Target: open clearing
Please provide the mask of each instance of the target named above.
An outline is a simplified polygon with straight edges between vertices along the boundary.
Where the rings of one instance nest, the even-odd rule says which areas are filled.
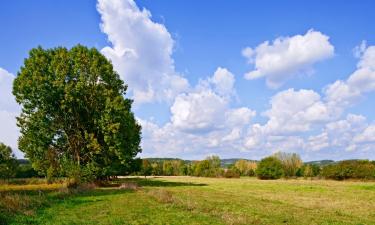
[[[363,182],[315,180],[278,180],[266,181],[253,178],[229,179],[215,178],[179,177],[158,177],[154,178],[121,178],[118,183],[131,184],[129,189],[120,189],[116,187],[98,188],[75,194],[64,194],[61,188],[62,184],[46,185],[0,185],[0,193],[3,197],[14,195],[31,202],[28,209],[11,218],[5,216],[10,224],[135,224],[310,224],[375,224],[375,182]]]

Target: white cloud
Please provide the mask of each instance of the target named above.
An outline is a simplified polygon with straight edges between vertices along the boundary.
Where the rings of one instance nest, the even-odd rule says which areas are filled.
[[[319,94],[311,90],[303,90],[296,91],[293,89],[287,89],[289,90],[282,91],[273,96],[270,102],[271,108],[263,114],[269,118],[267,123],[262,128],[266,134],[286,134],[309,131],[312,125],[329,120],[331,116],[329,111],[325,104],[322,102]]]
[[[213,84],[216,92],[222,95],[230,95],[234,94],[234,86],[235,80],[234,76],[231,72],[224,68],[218,67],[213,76],[209,79],[209,82]]]
[[[256,112],[246,107],[231,107],[234,90],[233,88],[235,80],[233,74],[226,69],[219,67],[212,76],[200,81],[197,86],[188,92],[178,95],[170,108],[171,112],[171,116],[170,121],[163,125],[159,126],[149,121],[140,120],[144,131],[143,146],[149,150],[148,154],[160,154],[164,155],[171,151],[175,155],[181,154],[188,155],[192,154],[195,158],[197,153],[204,155],[214,150],[218,153],[227,154],[243,150],[242,141],[246,128],[250,125],[251,121],[255,116]]]
[[[361,115],[349,114],[346,117],[346,118],[328,123],[325,126],[322,130],[322,133],[313,137],[310,137],[308,145],[306,150],[321,150],[328,149],[335,150],[343,154],[342,150],[343,151],[354,152],[352,151],[361,152],[365,152],[370,150],[374,151],[375,147],[375,139],[373,138],[375,130],[375,124],[369,125],[367,122],[365,117]],[[315,142],[313,140],[319,137],[324,137],[324,140]]]
[[[243,50],[242,53],[247,59],[249,63],[254,63],[255,69],[245,74],[245,79],[256,79],[262,77],[266,77],[266,82],[269,87],[273,88],[277,88],[284,84],[288,79],[297,74],[306,73],[310,71],[313,64],[333,56],[334,52],[334,48],[329,41],[329,37],[318,31],[310,30],[304,35],[297,35],[290,37],[280,37],[276,39],[271,43],[267,41],[259,45],[254,49],[248,47]]]
[[[310,150],[311,151],[317,151],[321,150],[330,146],[328,134],[325,132],[322,133],[314,136],[309,136],[307,140],[307,145],[306,149]]]
[[[174,42],[170,34],[164,25],[152,21],[150,12],[146,9],[140,10],[133,0],[99,0],[97,6],[102,21],[101,26],[102,31],[107,35],[111,45],[103,48],[102,53],[111,60],[115,68],[119,73],[121,77],[129,86],[136,104],[154,101],[171,101],[175,96],[188,88],[188,81],[176,72],[174,66],[174,62],[172,57]]]
[[[179,95],[175,100],[171,108],[172,117],[171,119],[174,126],[183,130],[210,130],[215,128],[219,128],[225,125],[221,122],[224,120],[224,116],[223,111],[225,111],[227,107],[228,103],[226,100],[216,94],[212,90],[208,90],[195,93],[191,93]]]
[[[232,156],[245,151],[250,151],[253,157],[261,157],[276,151],[293,151],[302,153],[323,152],[330,148],[358,151],[369,149],[369,139],[373,132],[366,122],[364,117],[350,114],[344,119],[340,119],[345,108],[354,104],[364,93],[375,90],[373,85],[374,57],[373,50],[364,43],[355,50],[355,54],[361,58],[356,71],[345,81],[337,81],[324,89],[323,95],[311,90],[298,90],[290,89],[279,92],[270,99],[270,108],[262,114],[269,119],[264,123],[251,124],[256,112],[247,107],[234,107],[236,102],[235,77],[228,69],[219,67],[211,77],[201,79],[195,87],[190,87],[188,81],[175,71],[173,57],[174,40],[164,25],[152,21],[150,12],[145,9],[139,9],[133,0],[99,0],[97,7],[102,19],[101,30],[106,34],[111,45],[102,49],[103,54],[111,60],[122,78],[128,84],[136,104],[158,101],[167,101],[170,105],[170,117],[167,123],[159,125],[154,122],[140,119],[143,129],[142,145],[145,156],[179,156],[185,158],[201,158],[213,153]],[[267,85],[272,88],[280,87],[292,76],[310,74],[315,63],[334,56],[334,48],[329,41],[329,37],[319,31],[309,30],[306,34],[278,38],[271,42],[265,42],[254,48],[247,47],[241,51],[249,64],[254,64],[254,70],[246,74],[244,78],[251,79],[265,77]]]
[[[356,135],[353,140],[356,143],[374,143],[375,146],[375,124],[368,126],[363,132]],[[374,150],[375,152],[375,149]]]
[[[12,96],[12,91],[13,81],[15,77],[12,74],[1,68],[0,69],[0,141],[12,147],[13,150],[19,158],[22,154],[17,150],[18,146],[17,142],[19,134],[19,129],[16,124],[16,116],[18,116],[20,109],[19,105],[17,104],[13,95]]]
[[[348,85],[363,92],[367,92],[374,91],[375,89],[375,46],[371,46],[364,50],[364,51],[357,66],[357,70],[349,77],[347,81]]]
[[[365,93],[375,91],[375,46],[364,47],[362,43],[359,52],[358,52],[360,59],[357,65],[357,69],[352,73],[346,81],[339,80],[330,85],[327,86],[324,90],[328,104],[342,111],[343,108],[354,105]]]
[[[255,116],[255,112],[245,107],[239,108],[230,108],[230,104],[235,89],[233,89],[235,80],[233,74],[225,68],[219,68],[215,72],[213,76],[199,82],[195,89],[187,93],[181,94],[175,98],[175,100],[171,107],[171,123],[177,128],[185,131],[198,132],[202,132],[229,127],[246,124]]]

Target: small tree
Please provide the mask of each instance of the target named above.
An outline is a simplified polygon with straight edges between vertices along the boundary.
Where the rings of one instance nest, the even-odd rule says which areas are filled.
[[[194,173],[195,176],[210,177],[218,177],[222,175],[221,162],[220,158],[217,156],[209,156],[204,160],[198,161],[193,163]]]
[[[152,173],[152,168],[151,164],[147,159],[143,159],[142,162],[142,168],[141,172],[143,176],[144,175],[146,179],[146,176],[150,176]]]
[[[279,179],[283,174],[283,168],[282,164],[280,160],[272,156],[271,156],[264,158],[259,162],[256,170],[256,174],[259,179]]]
[[[234,163],[234,168],[239,172],[241,176],[254,176],[257,165],[255,162],[250,161],[241,159],[241,160],[236,161],[235,165]]]
[[[166,160],[164,161],[163,162],[163,174],[168,176],[172,176],[174,172],[174,170],[173,165],[171,160]]]
[[[297,175],[297,173],[298,169],[302,167],[303,163],[299,155],[295,153],[291,153],[279,152],[273,155],[281,161],[283,168],[285,177],[293,177]]]
[[[151,163],[152,171],[152,175],[163,175],[163,167],[161,163],[161,162],[156,161]]]
[[[18,163],[13,153],[11,148],[0,142],[0,179],[7,179],[11,178],[15,176],[17,171]]]
[[[310,178],[314,176],[312,167],[310,165],[306,165],[308,166],[305,166],[304,170],[304,174],[303,174],[305,178]]]

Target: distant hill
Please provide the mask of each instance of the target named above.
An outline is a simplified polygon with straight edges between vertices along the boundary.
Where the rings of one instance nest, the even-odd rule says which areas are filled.
[[[27,159],[17,159],[18,163],[22,165],[23,164],[28,164],[31,162]]]
[[[228,159],[221,159],[221,165],[222,167],[226,167],[230,165],[235,163],[237,161],[243,159],[241,160],[255,161],[256,163],[256,160],[253,160],[241,158],[230,158]],[[158,161],[156,162],[159,162],[169,160],[181,160],[187,163],[190,163],[196,160],[186,160],[178,158],[143,158],[148,160],[152,162]]]
[[[305,162],[305,164],[312,164],[316,165],[323,166],[331,164],[335,164],[336,162],[333,160],[316,160],[318,161],[313,161]]]
[[[237,161],[240,160],[245,160],[255,162],[257,162],[257,160],[253,160],[241,158],[231,158],[227,159],[221,159],[221,165],[222,167],[226,167],[233,164]]]

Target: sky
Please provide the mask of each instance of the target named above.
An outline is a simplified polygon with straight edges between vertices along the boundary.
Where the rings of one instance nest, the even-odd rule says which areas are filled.
[[[70,47],[80,44],[99,49],[113,64],[115,69],[129,87],[126,97],[134,99],[133,110],[138,121],[142,126],[142,157],[177,157],[187,159],[200,159],[213,154],[226,158],[238,158],[259,159],[278,151],[299,153],[304,161],[327,159],[339,160],[356,158],[375,159],[375,32],[373,28],[375,3],[371,1],[260,1],[215,1],[119,0],[55,1],[39,0],[31,1],[0,1],[0,26],[2,30],[0,37],[0,141],[12,147],[17,157],[22,158],[23,154],[16,148],[19,134],[15,118],[21,110],[11,93],[13,80],[31,49],[38,46],[49,48],[60,46]]]

